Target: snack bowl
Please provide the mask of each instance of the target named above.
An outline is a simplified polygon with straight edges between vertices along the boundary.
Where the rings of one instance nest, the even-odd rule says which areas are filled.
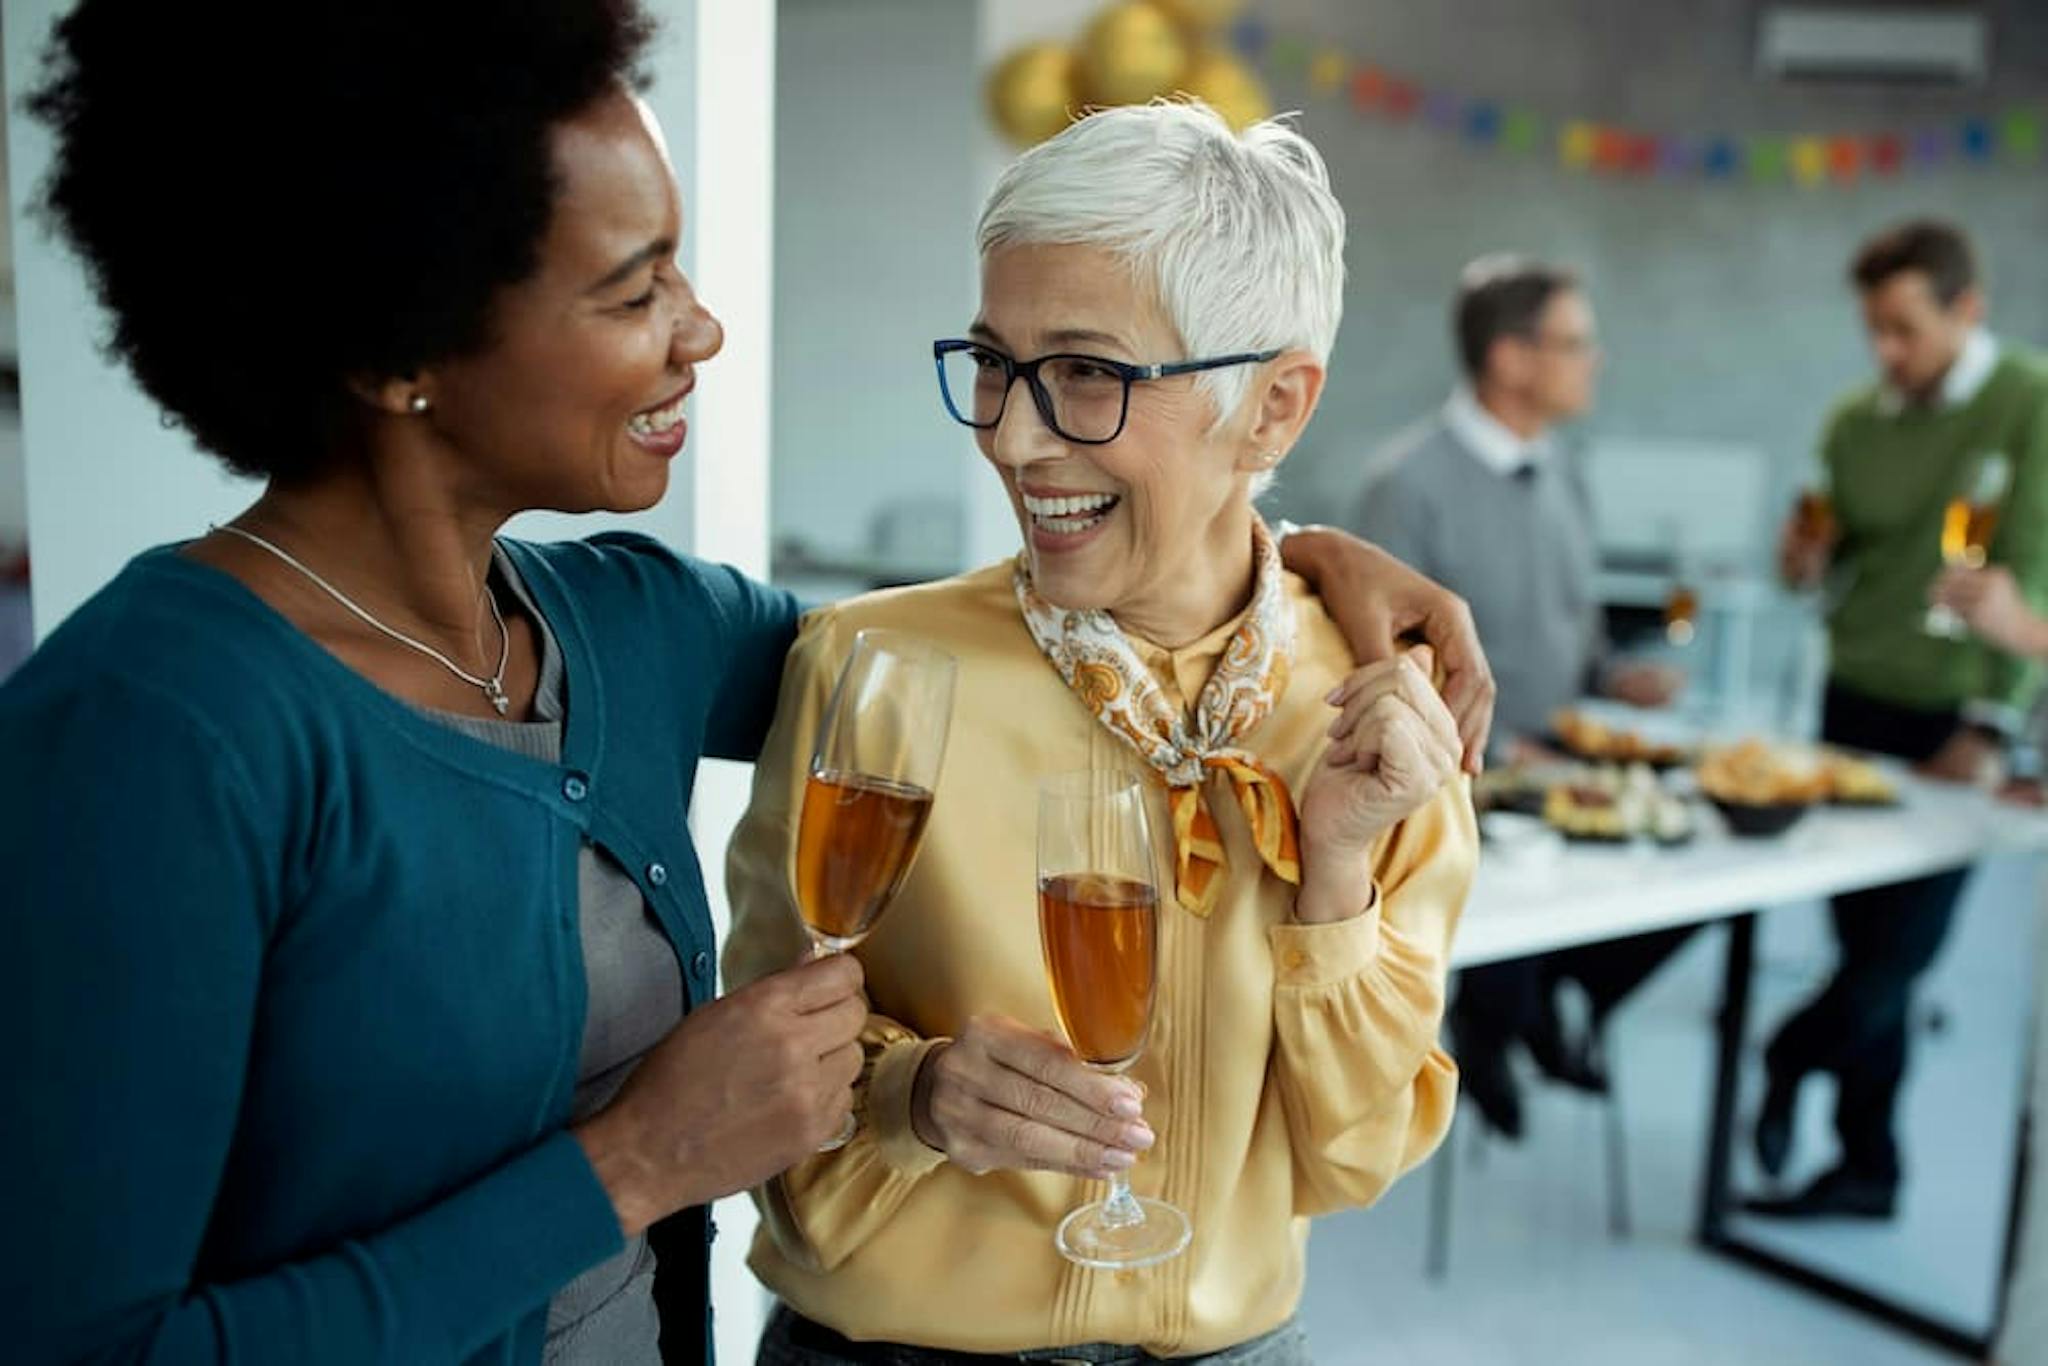
[[[1783,834],[1797,824],[1812,809],[1809,803],[1781,803],[1759,804],[1734,802],[1710,795],[1713,805],[1720,811],[1732,833],[1741,837],[1770,837]]]

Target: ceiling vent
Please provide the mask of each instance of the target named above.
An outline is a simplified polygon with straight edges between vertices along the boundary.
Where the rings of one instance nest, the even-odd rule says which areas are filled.
[[[1763,11],[1758,36],[1758,67],[1764,76],[1782,81],[1959,87],[1979,86],[1986,78],[1990,48],[1989,25],[1983,14],[1966,5],[1827,7],[1773,6]]]

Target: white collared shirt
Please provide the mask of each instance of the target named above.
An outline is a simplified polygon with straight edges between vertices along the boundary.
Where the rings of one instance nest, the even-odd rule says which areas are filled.
[[[1493,472],[1504,477],[1511,476],[1523,468],[1539,464],[1553,452],[1553,441],[1547,433],[1527,441],[1506,426],[1480,403],[1469,385],[1460,384],[1443,406],[1442,417],[1451,434]]]
[[[1936,407],[1951,408],[1967,404],[1978,395],[1996,370],[2000,355],[2000,346],[1995,336],[1982,327],[1970,330],[1957,357],[1942,379],[1936,399]],[[1910,405],[1908,396],[1887,383],[1879,395],[1877,407],[1880,414],[1889,417],[1898,415]]]

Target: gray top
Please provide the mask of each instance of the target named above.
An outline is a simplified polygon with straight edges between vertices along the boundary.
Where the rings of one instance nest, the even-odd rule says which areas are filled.
[[[1495,746],[1547,733],[1552,713],[1583,695],[1605,652],[1605,638],[1595,584],[1597,561],[1590,498],[1575,456],[1559,449],[1513,473],[1498,472],[1467,447],[1439,414],[1402,433],[1369,461],[1362,492],[1347,526],[1467,599],[1498,684]]]
[[[608,1104],[643,1055],[683,1018],[681,969],[673,950],[631,878],[609,854],[586,841],[578,854],[579,924],[588,999],[571,1119],[581,1120]],[[659,1366],[658,1324],[652,1293],[655,1259],[643,1234],[611,1258],[577,1277],[550,1300],[543,1361],[553,1366]],[[481,741],[551,764],[559,763],[565,715],[565,670],[556,638],[502,550],[493,559],[494,590],[507,593],[520,604],[540,637],[542,660],[531,722],[512,722],[418,709],[438,722]],[[547,1229],[534,1229],[533,1237],[547,1237]]]

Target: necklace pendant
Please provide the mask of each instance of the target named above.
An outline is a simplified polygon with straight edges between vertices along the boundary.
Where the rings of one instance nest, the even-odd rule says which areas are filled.
[[[509,698],[496,680],[487,680],[484,689],[485,694],[501,718],[508,714]]]

